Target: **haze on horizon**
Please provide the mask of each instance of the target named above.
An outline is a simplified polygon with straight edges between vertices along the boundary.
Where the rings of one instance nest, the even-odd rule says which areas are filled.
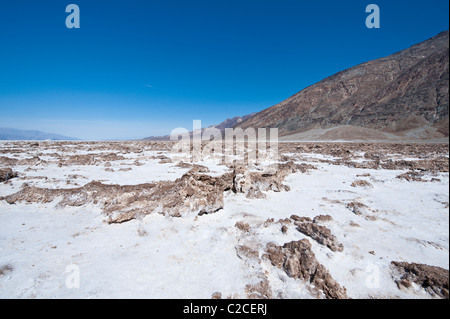
[[[67,29],[65,25],[67,3],[59,1],[27,1],[3,3],[0,15],[0,70],[0,126],[29,130],[37,130],[85,139],[128,139],[167,134],[176,127],[191,129],[193,120],[200,119],[204,126],[220,123],[227,118],[259,111],[278,103],[301,90],[337,72],[367,61],[390,55],[427,39],[449,28],[449,1],[377,1],[369,2],[340,1],[301,2],[290,0],[258,2],[252,1],[131,1],[99,2],[76,0],[81,12],[81,29]],[[367,29],[365,25],[365,6],[375,2],[381,9],[381,29]]]

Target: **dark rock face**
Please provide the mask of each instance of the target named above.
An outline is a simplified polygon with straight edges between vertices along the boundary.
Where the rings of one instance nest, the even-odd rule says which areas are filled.
[[[430,39],[387,57],[364,63],[336,74],[308,87],[284,101],[253,116],[237,126],[244,128],[253,127],[277,127],[280,135],[287,135],[308,130],[315,127],[330,127],[344,125],[351,125],[397,133],[432,125],[438,128],[439,132],[447,136],[449,132],[442,127],[448,127],[449,101],[449,32],[445,31]]]

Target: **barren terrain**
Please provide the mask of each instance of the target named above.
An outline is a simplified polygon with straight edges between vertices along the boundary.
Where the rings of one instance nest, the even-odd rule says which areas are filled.
[[[127,142],[16,142],[0,142],[0,298],[449,298],[449,146],[442,143],[379,143],[285,142],[279,144],[280,161],[276,170],[267,171],[264,165],[225,165],[220,158],[212,158],[193,163],[181,160],[171,152],[172,143],[143,141]],[[79,288],[67,286],[68,268],[71,264],[79,268]]]

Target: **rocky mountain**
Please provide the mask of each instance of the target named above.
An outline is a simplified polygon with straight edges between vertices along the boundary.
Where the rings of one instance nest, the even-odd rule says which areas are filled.
[[[282,102],[258,113],[237,126],[242,128],[273,127],[279,128],[279,136],[300,136],[309,130],[340,128],[339,133],[343,134],[349,130],[351,135],[360,132],[376,132],[385,137],[394,136],[417,138],[436,138],[448,136],[449,96],[449,34],[448,30],[430,39],[395,54],[355,66],[331,76],[303,90]]]
[[[251,117],[257,113],[250,113],[252,114],[245,115],[241,117],[239,116],[229,119],[227,119],[219,124],[213,125],[207,128],[215,128],[220,130],[223,137],[226,128],[232,128],[240,124]],[[144,139],[144,140],[165,141],[169,141],[170,139],[170,135],[165,135],[167,136],[153,136],[145,138]],[[190,135],[192,135],[192,132],[190,132]]]
[[[221,123],[216,125],[211,126],[212,128],[216,128],[220,130],[222,133],[223,136],[226,128],[232,128],[240,124],[244,121],[250,118],[256,114],[256,112],[240,117],[241,116],[237,116],[231,119],[227,119]]]
[[[55,134],[49,133],[33,130],[23,130],[8,128],[0,128],[0,140],[34,140],[32,141],[39,140],[64,140],[68,141],[77,140],[76,138]]]

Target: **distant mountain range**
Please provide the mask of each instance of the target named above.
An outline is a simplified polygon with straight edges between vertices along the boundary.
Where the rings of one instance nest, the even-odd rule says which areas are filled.
[[[243,128],[279,128],[279,135],[289,139],[407,139],[431,139],[448,138],[449,134],[449,31],[447,30],[432,38],[393,55],[358,65],[329,77],[303,90],[282,102],[258,113],[236,126]]]
[[[242,117],[238,116],[211,127],[220,129],[223,137],[225,128],[278,128],[280,140],[433,140],[448,141],[449,133],[449,31],[447,30],[432,38],[389,56],[361,64],[333,75],[301,91],[280,103],[257,113],[253,113]],[[169,135],[158,137],[149,137],[144,140],[170,140]]]
[[[224,133],[226,128],[233,128],[251,117],[257,113],[252,113],[241,117],[239,116],[229,119],[227,119],[219,124],[213,125],[207,128],[215,128],[221,131],[222,136],[226,136],[225,135]],[[153,136],[145,138],[143,140],[164,141],[169,141],[170,139],[170,135],[167,135],[163,136]],[[189,134],[192,136],[192,130]],[[203,127],[202,132],[206,129],[204,128]]]
[[[0,128],[0,140],[34,140],[32,141],[41,140],[78,140],[77,138],[69,137],[61,135],[43,132],[35,130],[22,130],[10,128]]]
[[[223,136],[226,128],[278,128],[280,140],[448,140],[449,134],[449,31],[447,30],[432,38],[389,56],[361,64],[333,75],[313,85],[306,88],[282,102],[260,112],[232,118],[209,127],[219,129]],[[29,131],[6,128],[0,128],[0,140],[76,140],[76,138],[37,131]],[[170,141],[170,135],[146,137],[142,140]]]

